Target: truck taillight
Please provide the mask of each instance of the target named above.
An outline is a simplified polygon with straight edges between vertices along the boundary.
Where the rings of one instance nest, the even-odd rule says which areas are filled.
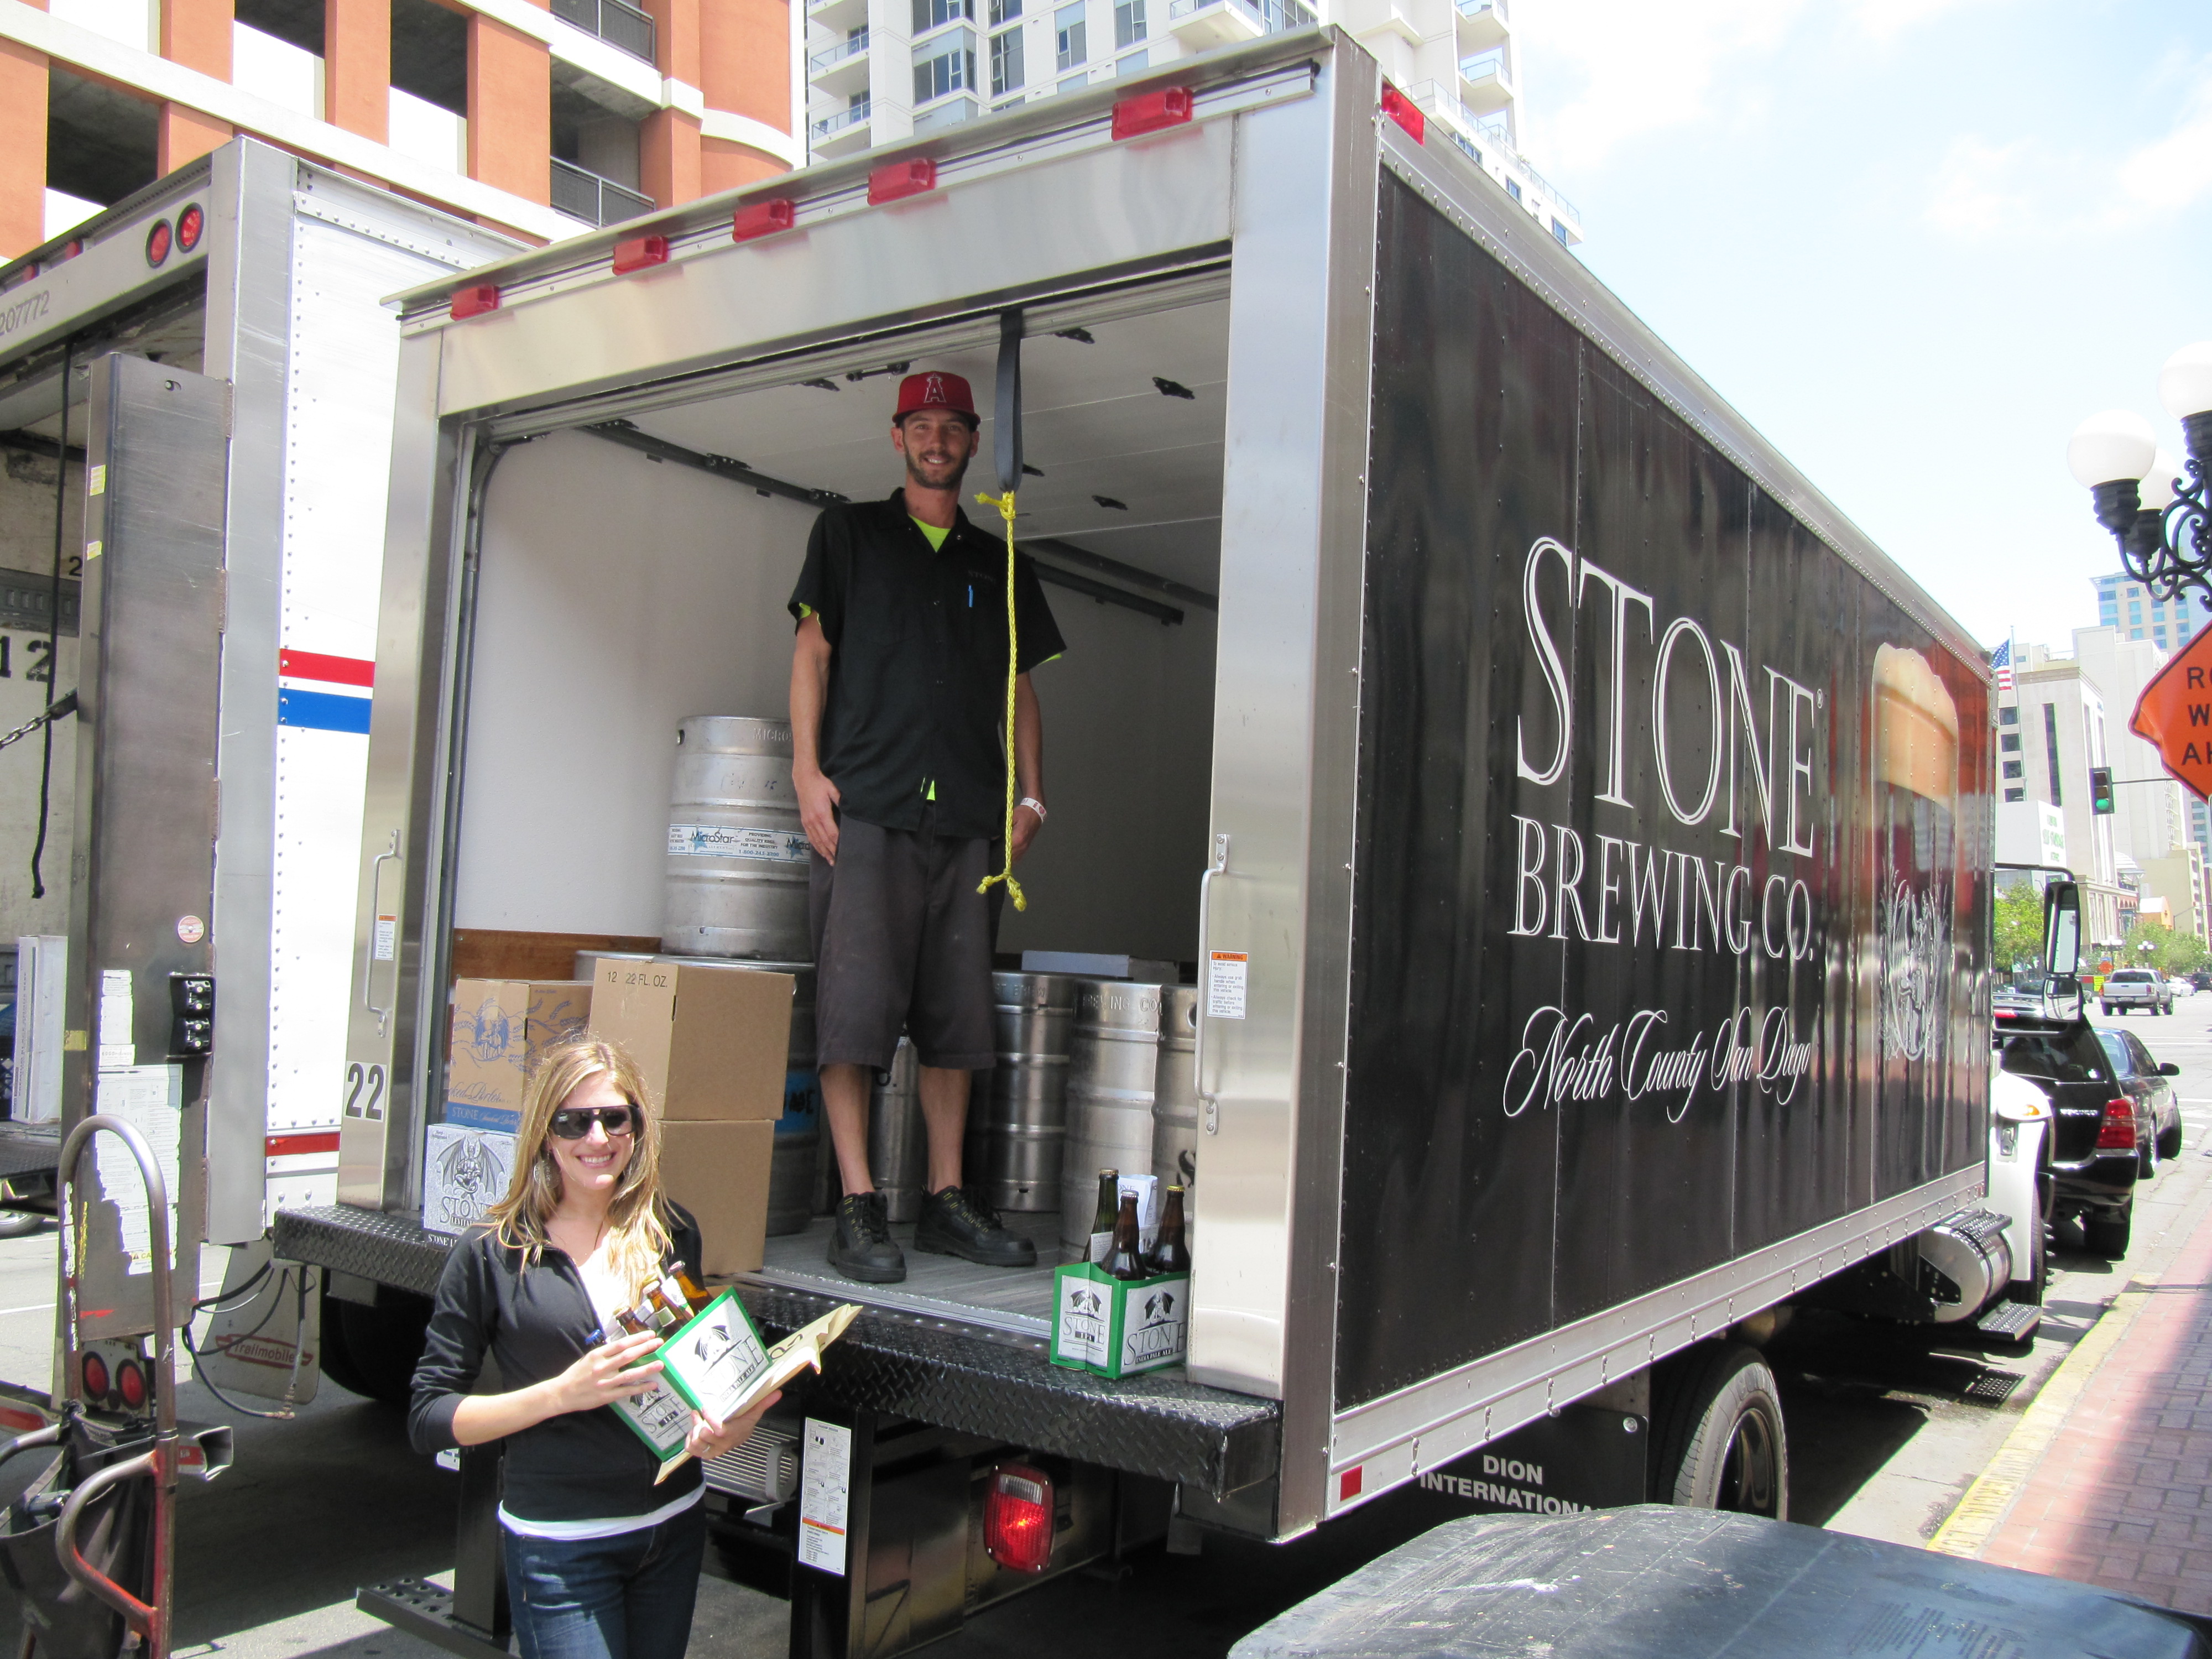
[[[991,1559],[1007,1570],[1032,1573],[1043,1572],[1050,1559],[1054,1530],[1054,1488],[1049,1476],[1026,1464],[1005,1464],[993,1470],[985,1503],[985,1547]]]
[[[109,1369],[103,1357],[95,1352],[84,1353],[81,1364],[81,1377],[83,1396],[88,1403],[97,1404],[104,1401],[108,1395],[111,1381]]]
[[[1174,87],[1124,98],[1114,103],[1112,116],[1112,138],[1117,142],[1191,122],[1194,112],[1192,94],[1188,88]]]
[[[618,240],[612,257],[612,270],[617,275],[666,264],[670,257],[670,240],[665,235],[647,235]]]
[[[1418,143],[1425,143],[1425,114],[1405,93],[1385,82],[1380,101],[1381,112],[1398,125]]]
[[[2098,1151],[2133,1151],[2136,1146],[2136,1128],[2133,1103],[2127,1098],[2115,1098],[2107,1103],[2096,1143]]]
[[[872,206],[930,192],[937,188],[937,164],[933,159],[914,158],[878,167],[870,173],[867,199]]]
[[[732,240],[742,242],[779,233],[792,228],[795,222],[795,204],[790,199],[778,198],[769,201],[743,205],[734,210],[732,222]]]
[[[124,1405],[132,1411],[142,1409],[147,1402],[149,1394],[148,1381],[144,1370],[134,1360],[125,1360],[118,1366],[116,1380],[118,1393]]]
[[[174,234],[175,243],[179,251],[186,253],[193,252],[198,245],[204,229],[204,210],[198,204],[191,204],[178,215]]]
[[[451,315],[456,320],[468,319],[500,309],[501,292],[495,284],[481,284],[456,290],[451,300]]]

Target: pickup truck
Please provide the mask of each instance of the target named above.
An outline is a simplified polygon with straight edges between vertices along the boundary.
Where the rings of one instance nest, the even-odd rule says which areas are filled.
[[[2168,1015],[2174,1012],[2175,991],[2157,969],[2119,969],[2107,978],[2100,996],[2103,1013],[2109,1017],[2136,1008]]]

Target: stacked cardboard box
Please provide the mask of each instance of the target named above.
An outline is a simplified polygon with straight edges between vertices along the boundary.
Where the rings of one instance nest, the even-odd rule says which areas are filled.
[[[488,1206],[504,1196],[511,1173],[524,1090],[540,1057],[551,1045],[581,1036],[587,1027],[592,988],[586,982],[462,979],[454,985],[445,1120],[426,1128],[422,1221],[429,1230],[456,1233],[480,1218]]]

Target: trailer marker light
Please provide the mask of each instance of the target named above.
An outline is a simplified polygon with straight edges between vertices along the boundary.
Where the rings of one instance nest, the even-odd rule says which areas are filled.
[[[1194,115],[1192,94],[1188,88],[1171,87],[1119,100],[1113,105],[1111,137],[1117,142],[1189,123]]]
[[[2096,1143],[2098,1151],[2134,1151],[2136,1146],[2136,1127],[2132,1102],[2125,1098],[2115,1098],[2107,1103]]]
[[[992,1471],[985,1512],[985,1547],[989,1558],[1007,1570],[1031,1573],[1043,1572],[1049,1562],[1053,1542],[1054,1501],[1052,1480],[1043,1472],[1026,1465],[1009,1462]]]
[[[914,158],[874,168],[869,175],[867,202],[873,206],[933,191],[938,186],[936,161],[925,158]]]
[[[165,219],[156,222],[149,232],[144,250],[146,261],[150,268],[158,268],[165,262],[173,247],[173,233],[169,222]]]
[[[180,212],[176,222],[175,240],[178,250],[187,254],[193,252],[201,240],[204,228],[204,212],[198,204],[189,205]]]
[[[147,1402],[149,1393],[148,1381],[143,1369],[134,1360],[125,1360],[117,1369],[117,1389],[123,1403],[133,1411],[142,1408]]]
[[[453,295],[451,302],[451,315],[457,321],[498,310],[501,303],[501,293],[497,285],[483,284],[458,289]]]
[[[111,1379],[108,1368],[103,1357],[95,1351],[84,1354],[81,1365],[81,1377],[84,1395],[88,1401],[95,1402],[105,1400],[109,1392]]]
[[[732,240],[741,242],[772,234],[792,228],[795,223],[795,202],[786,198],[776,199],[740,206],[734,211],[732,222]]]
[[[639,270],[666,264],[670,258],[670,240],[665,235],[646,235],[621,240],[617,243],[612,259],[612,270],[617,274],[624,274]]]
[[[1361,1494],[1363,1487],[1364,1465],[1353,1467],[1342,1472],[1340,1477],[1339,1502],[1347,1502]]]
[[[1385,82],[1380,101],[1380,110],[1383,114],[1401,126],[1418,144],[1425,143],[1425,114],[1408,96],[1395,87]]]

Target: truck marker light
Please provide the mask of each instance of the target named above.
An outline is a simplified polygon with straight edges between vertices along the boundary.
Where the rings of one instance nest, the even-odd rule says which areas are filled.
[[[498,310],[501,303],[501,291],[495,284],[483,284],[458,289],[452,297],[451,315],[457,321]]]
[[[1116,143],[1191,122],[1194,113],[1193,95],[1188,88],[1171,87],[1119,100],[1113,105],[1111,137]]]
[[[143,1368],[134,1360],[125,1359],[117,1368],[117,1391],[125,1407],[135,1411],[145,1407],[149,1396],[148,1379]]]
[[[664,235],[647,235],[621,240],[617,243],[612,258],[612,270],[617,275],[666,264],[670,258],[669,239]]]
[[[1339,1502],[1347,1502],[1361,1494],[1363,1487],[1364,1465],[1353,1467],[1342,1472],[1340,1477],[1339,1490]]]
[[[1050,1478],[1036,1468],[1010,1462],[992,1471],[985,1511],[985,1547],[991,1559],[1010,1571],[1034,1573],[1043,1572],[1049,1562],[1054,1533],[1054,1490]]]
[[[795,203],[789,199],[778,198],[764,202],[743,205],[735,210],[732,221],[732,240],[742,242],[772,234],[792,228],[795,223]]]
[[[146,261],[150,268],[158,268],[166,261],[173,247],[173,234],[169,221],[163,219],[156,222],[148,234],[144,250]]]
[[[1406,94],[1385,82],[1380,100],[1380,112],[1401,126],[1418,144],[1425,143],[1425,114]]]
[[[108,1368],[103,1357],[96,1352],[85,1353],[81,1363],[81,1380],[84,1396],[88,1401],[97,1402],[105,1400],[109,1392],[111,1379]]]
[[[870,172],[867,200],[872,206],[934,191],[938,186],[936,161],[925,158],[915,158],[879,167]]]
[[[2098,1151],[2134,1151],[2136,1146],[2136,1128],[2132,1103],[2125,1098],[2115,1098],[2107,1103],[2096,1143]]]
[[[194,251],[201,240],[204,228],[204,211],[198,204],[191,204],[181,211],[177,218],[174,240],[177,248],[181,252],[189,253]]]

